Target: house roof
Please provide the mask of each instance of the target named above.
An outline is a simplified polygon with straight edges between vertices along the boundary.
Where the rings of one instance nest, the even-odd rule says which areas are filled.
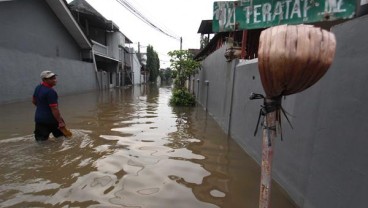
[[[69,3],[71,9],[74,10],[78,11],[82,13],[93,15],[98,17],[102,19],[105,19],[99,12],[92,7],[89,3],[84,0],[75,0]]]
[[[90,24],[96,27],[102,28],[107,30],[116,31],[120,32],[125,38],[125,43],[129,43],[127,44],[133,43],[127,36],[120,31],[118,26],[112,21],[108,20],[90,5],[87,1],[83,0],[75,0],[71,2],[70,1],[69,6],[70,10],[74,13],[83,14],[84,18],[88,19],[89,24]]]
[[[76,21],[75,20],[70,11],[65,0],[45,0],[55,14],[66,28],[67,30],[76,41],[81,48],[84,49],[90,49],[93,47],[92,46],[89,40],[83,32]]]
[[[124,42],[129,44],[133,43],[128,37],[124,35],[126,39],[125,38],[126,41]]]
[[[118,32],[121,33],[125,38],[125,43],[131,44],[132,43],[133,43],[125,34],[120,31]]]
[[[115,31],[119,31],[119,27],[113,22],[114,21],[108,20],[92,7],[89,3],[84,0],[75,0],[69,3],[69,5],[70,9],[74,12],[76,12],[80,14],[83,14],[85,18],[87,18],[90,24],[94,25],[95,27],[99,27],[108,30]]]
[[[189,52],[194,56],[196,56],[200,51],[200,49],[188,49]]]
[[[216,50],[216,47],[217,41],[221,39],[229,33],[227,32],[222,32],[220,33],[216,33],[214,36],[206,46],[195,55],[194,60],[202,60],[204,59],[210,54]]]
[[[213,33],[212,28],[212,20],[202,20],[200,26],[198,30],[198,33],[203,34],[211,34]]]

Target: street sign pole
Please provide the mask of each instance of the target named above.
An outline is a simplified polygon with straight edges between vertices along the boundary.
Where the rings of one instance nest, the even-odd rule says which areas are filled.
[[[270,200],[271,196],[272,172],[273,153],[274,141],[276,137],[276,130],[277,118],[276,120],[277,112],[275,111],[266,114],[265,116],[263,132],[262,139],[262,151],[261,172],[260,193],[259,204],[259,208],[270,208],[271,206]],[[273,101],[265,98],[265,103]]]
[[[258,54],[258,66],[262,83],[266,96],[252,93],[250,99],[264,99],[264,104],[260,112],[259,119],[262,115],[265,116],[263,124],[261,173],[260,193],[259,208],[271,208],[270,202],[272,177],[272,166],[274,149],[274,140],[276,136],[277,126],[281,132],[281,138],[282,140],[281,117],[281,113],[288,119],[284,110],[281,105],[281,97],[300,92],[308,88],[317,82],[326,72],[332,63],[335,54],[336,46],[336,40],[334,34],[316,27],[305,25],[300,25],[296,26],[290,25],[280,25],[261,31]]]

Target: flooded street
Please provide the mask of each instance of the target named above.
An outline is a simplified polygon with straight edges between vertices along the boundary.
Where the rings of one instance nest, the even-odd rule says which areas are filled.
[[[173,108],[167,105],[171,94],[171,87],[141,86],[92,92],[69,96],[60,96],[59,101],[61,112],[73,135],[70,139],[54,139],[41,143],[35,142],[32,134],[34,126],[33,118],[35,107],[29,102],[1,105],[0,114],[1,120],[0,131],[0,207],[115,207],[138,208],[211,208],[215,207],[244,208],[258,207],[260,172],[260,167],[231,139],[227,136],[210,116],[201,107],[187,108]],[[272,208],[288,208],[295,207],[289,198],[275,182],[272,189]]]

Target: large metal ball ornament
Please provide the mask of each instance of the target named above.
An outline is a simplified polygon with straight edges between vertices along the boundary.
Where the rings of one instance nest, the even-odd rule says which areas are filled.
[[[300,92],[315,84],[326,72],[332,63],[335,54],[336,44],[336,40],[334,34],[323,29],[308,25],[279,25],[262,31],[260,38],[258,54],[259,70],[263,87],[265,91],[267,98],[275,98]]]

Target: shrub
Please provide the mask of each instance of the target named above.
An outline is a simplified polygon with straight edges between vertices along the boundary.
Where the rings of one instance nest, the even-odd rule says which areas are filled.
[[[169,104],[172,106],[194,106],[195,104],[195,97],[191,93],[186,90],[182,89],[174,89],[172,96],[170,99]]]

